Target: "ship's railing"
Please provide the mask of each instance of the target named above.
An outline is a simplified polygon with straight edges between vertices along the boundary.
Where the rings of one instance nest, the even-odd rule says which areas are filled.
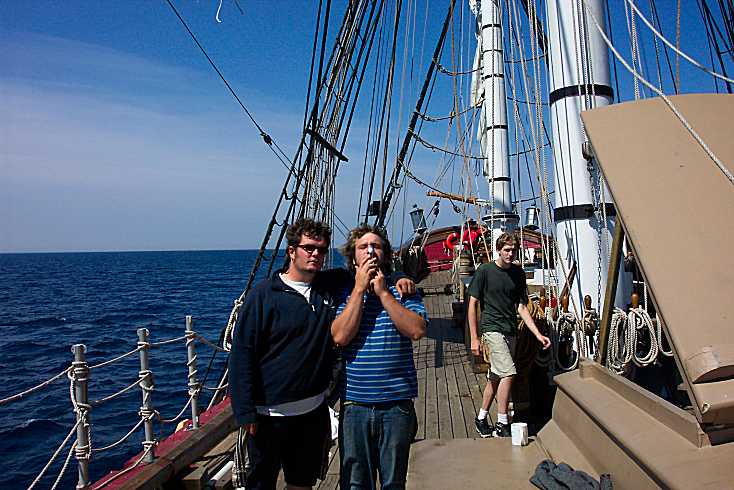
[[[144,430],[142,443],[143,451],[141,457],[133,464],[104,481],[96,484],[95,489],[101,488],[142,464],[154,461],[157,442],[154,436],[154,421],[163,424],[171,424],[181,419],[190,406],[191,423],[188,429],[195,430],[199,427],[199,398],[202,390],[217,392],[227,389],[228,385],[223,380],[218,387],[207,387],[198,379],[196,345],[197,341],[215,350],[227,351],[193,330],[193,318],[186,315],[185,335],[151,343],[148,328],[137,329],[137,348],[105,361],[90,366],[86,359],[86,346],[82,344],[72,345],[73,360],[68,368],[37,385],[0,400],[0,405],[10,404],[42,390],[63,377],[69,380],[69,394],[76,421],[29,487],[33,488],[43,478],[76,432],[76,440],[71,444],[61,468],[51,488],[56,489],[69,465],[72,455],[77,459],[78,473],[77,489],[89,489],[89,463],[92,455],[106,451],[118,446],[130,438],[142,426]],[[170,418],[165,418],[154,408],[152,395],[155,390],[153,373],[150,369],[150,357],[151,349],[184,341],[186,346],[188,375],[187,379],[188,399],[178,414]],[[101,447],[92,447],[92,433],[91,410],[138,387],[141,391],[142,402],[138,412],[140,420],[124,435],[114,443]],[[138,353],[140,363],[138,377],[134,382],[111,394],[93,400],[89,399],[89,382],[93,371],[109,366]]]

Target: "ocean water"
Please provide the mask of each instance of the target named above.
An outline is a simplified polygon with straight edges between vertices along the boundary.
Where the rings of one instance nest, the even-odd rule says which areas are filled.
[[[148,252],[0,254],[0,400],[46,380],[68,367],[72,359],[71,346],[77,343],[86,344],[89,364],[95,364],[132,350],[136,345],[138,328],[148,328],[152,343],[184,335],[185,315],[193,315],[195,331],[215,342],[226,323],[233,301],[243,290],[257,251],[184,251],[180,252]],[[0,489],[25,488],[33,481],[75,423],[69,392],[69,381],[64,377],[42,390],[0,407],[0,452],[3,456]],[[153,404],[164,418],[173,418],[188,400],[185,343],[181,341],[150,350],[150,362],[155,381]],[[121,396],[92,408],[92,447],[100,448],[115,442],[136,424],[141,400],[140,389],[134,389]],[[138,377],[139,359],[137,353],[117,363],[92,370],[89,387],[89,400],[98,400],[133,383]],[[93,454],[90,464],[91,481],[96,480],[142,450],[142,427],[123,444],[107,451]],[[73,435],[37,488],[49,488],[55,481],[73,441]],[[197,343],[200,377],[206,370],[213,351],[202,343]],[[77,478],[76,462],[73,456],[59,488],[73,488]],[[218,354],[206,385],[215,385],[225,359]],[[156,426],[156,436],[165,436],[173,431],[174,425]]]

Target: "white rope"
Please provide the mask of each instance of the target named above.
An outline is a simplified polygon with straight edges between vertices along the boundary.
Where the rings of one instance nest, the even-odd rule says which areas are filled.
[[[653,31],[655,35],[677,54],[698,68],[710,75],[730,83],[734,83],[734,79],[728,77],[711,70],[682,51],[675,46],[662,34],[657,30],[654,26],[643,14],[637,7],[633,0],[625,0],[647,26]]]
[[[227,389],[229,385],[229,382],[225,384],[216,388],[203,385],[200,388],[204,390],[217,392],[223,390]]]
[[[215,15],[215,19],[217,23],[221,23],[222,21],[220,18],[220,13],[222,6],[223,0],[219,0],[219,2],[217,10]]]
[[[127,468],[117,473],[111,477],[107,480],[92,488],[95,490],[102,488],[121,476],[129,472],[138,466],[144,459],[147,455],[153,448],[153,446],[149,446],[151,447],[146,448],[141,456],[134,464]]]
[[[209,346],[215,350],[221,352],[229,352],[229,350],[221,347],[210,341],[204,337],[194,332],[194,334],[195,338],[204,344],[205,344]]]
[[[102,452],[113,448],[117,446],[123,442],[139,428],[146,419],[142,418],[133,426],[134,427],[127,432],[123,437],[114,443],[104,447],[98,448],[94,448],[91,450],[93,453]]]
[[[225,330],[222,343],[225,350],[229,351],[231,348],[234,329],[238,319],[240,309],[244,303],[244,297],[240,296],[239,298],[234,300],[233,308],[232,308]]]
[[[190,404],[194,396],[190,396],[187,401],[186,403],[178,414],[173,418],[169,419],[165,419],[159,416],[159,422],[163,424],[169,424],[174,422],[181,418],[184,412],[186,411]]]
[[[658,351],[658,341],[655,334],[656,329],[653,320],[644,308],[640,307],[636,308],[631,308],[628,314],[628,324],[630,332],[630,338],[634,339],[632,342],[633,346],[632,353],[634,363],[640,367],[650,365],[657,359]],[[637,352],[637,346],[640,335],[644,329],[647,329],[649,335],[650,347],[648,352],[643,356],[639,356]]]
[[[178,337],[167,340],[156,342],[151,343],[147,344],[149,347],[157,347],[177,342],[186,339],[186,335],[185,335]]]
[[[46,386],[68,373],[71,368],[67,368],[49,379],[35,386],[24,391],[11,396],[0,400],[0,405],[14,401],[24,397],[25,396]]]
[[[145,378],[139,378],[134,382],[130,385],[113,394],[91,402],[90,405],[95,406],[99,405],[107,401],[123,394],[139,385],[143,380]]]
[[[138,352],[142,347],[136,347],[135,349],[116,357],[98,364],[89,366],[90,371],[92,369],[103,367],[123,359]]]
[[[76,446],[76,442],[74,442],[70,448],[68,452],[63,465],[51,489],[51,490],[55,490],[60,482],[67,469],[72,455]]]
[[[681,122],[686,129],[726,177],[733,186],[734,184],[734,176],[708,146],[676,107],[664,93],[643,77],[632,67],[625,60],[614,47],[606,35],[593,14],[590,9],[588,11],[589,15],[606,44],[623,66],[646,86],[659,96],[671,110]]]
[[[30,485],[27,490],[31,490],[45,474],[62,449],[66,444],[79,425],[80,421],[77,421],[59,446],[53,454],[50,459],[35,479]],[[72,444],[72,449],[74,446]]]
[[[622,374],[632,358],[632,351],[627,346],[627,341],[629,337],[627,330],[627,314],[619,308],[615,308],[613,312],[609,332],[606,364],[608,369],[618,374]],[[620,353],[620,341],[623,337],[625,340],[622,344],[622,350]]]
[[[669,351],[666,351],[663,346],[663,340],[662,323],[660,319],[656,314],[655,322],[657,329],[657,337],[659,345],[659,349],[660,353],[667,357],[672,357],[674,354],[672,346]]]

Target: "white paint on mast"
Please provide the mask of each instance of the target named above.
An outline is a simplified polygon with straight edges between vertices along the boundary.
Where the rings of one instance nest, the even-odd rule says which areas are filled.
[[[614,227],[614,210],[608,189],[599,187],[598,164],[586,159],[584,153],[586,138],[580,117],[580,111],[609,105],[613,99],[607,48],[585,9],[590,9],[596,19],[604,19],[604,0],[586,0],[582,3],[565,0],[547,0],[547,46],[549,58],[549,97],[555,175],[554,179],[555,199],[554,219],[559,250],[567,273],[575,262],[577,270],[571,291],[580,315],[584,295],[591,295],[595,308],[599,309],[598,299],[603,300],[609,262],[608,250],[611,244],[611,233]],[[564,286],[565,278],[560,264],[556,264],[560,288]],[[600,218],[602,204],[606,213],[606,225]],[[579,6],[585,14],[580,15]]]
[[[489,185],[489,200],[492,204],[488,215],[482,218],[492,231],[492,242],[502,232],[516,230],[520,217],[514,212],[511,197],[511,187],[508,148],[508,132],[504,74],[504,67],[502,17],[499,0],[483,0],[478,3],[479,8],[473,7],[477,19],[479,31],[479,41],[475,58],[474,89],[475,103],[482,99],[478,95],[483,96],[483,100],[478,135],[484,160],[484,175]]]

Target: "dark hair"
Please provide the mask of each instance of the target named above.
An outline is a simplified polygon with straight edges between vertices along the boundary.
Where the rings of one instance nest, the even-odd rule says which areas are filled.
[[[385,273],[391,273],[393,268],[392,261],[392,248],[385,230],[381,227],[365,224],[363,224],[350,231],[347,242],[340,250],[347,263],[349,270],[353,272],[356,270],[355,263],[355,258],[356,254],[355,249],[357,239],[358,240],[368,233],[372,233],[380,237],[383,247],[383,264],[380,266]]]
[[[504,246],[508,245],[512,245],[515,249],[519,248],[519,241],[518,237],[514,234],[508,233],[503,233],[496,239],[496,251],[501,250]]]
[[[295,247],[300,244],[302,236],[306,236],[313,239],[323,239],[327,242],[327,246],[330,246],[331,236],[331,229],[327,224],[307,218],[300,218],[286,228],[286,234],[287,246],[291,247]],[[286,250],[282,271],[287,271],[290,264],[290,256]]]
[[[300,243],[302,236],[306,236],[313,239],[324,239],[330,246],[331,236],[331,230],[329,226],[323,222],[319,222],[309,218],[300,218],[287,227],[286,234],[287,245],[294,247]]]

